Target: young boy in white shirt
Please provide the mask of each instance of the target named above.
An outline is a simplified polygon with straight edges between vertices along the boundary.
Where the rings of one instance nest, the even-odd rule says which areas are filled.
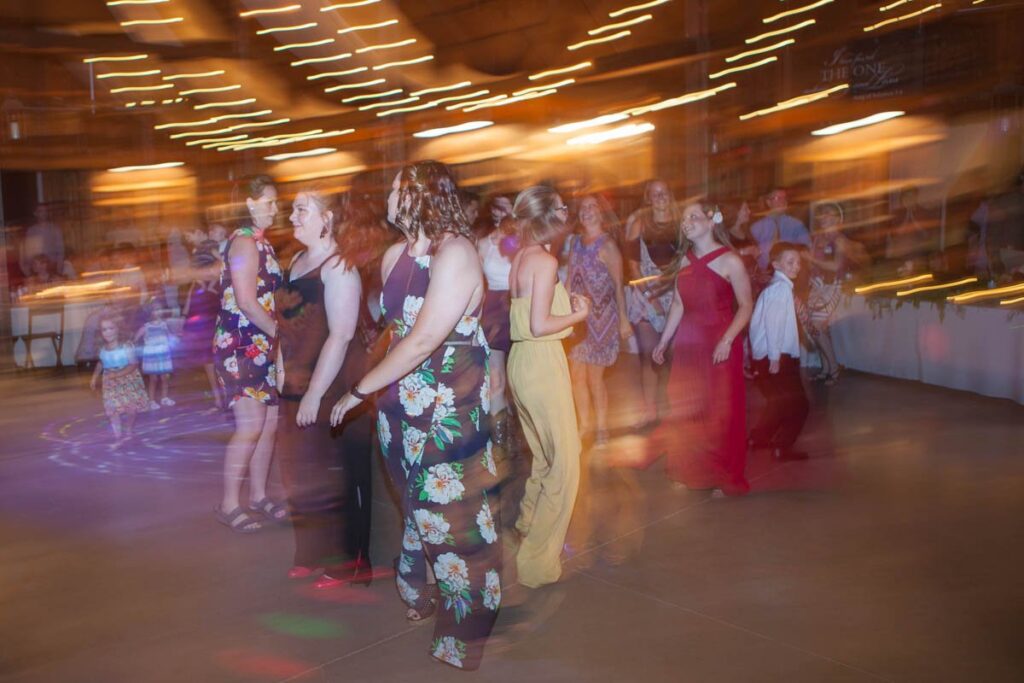
[[[770,259],[774,272],[771,282],[760,295],[756,303],[750,326],[751,352],[758,385],[766,399],[767,404],[756,426],[751,430],[751,446],[771,448],[775,457],[780,460],[801,460],[808,457],[792,448],[803,427],[809,411],[809,405],[800,376],[800,344],[793,289],[793,283],[801,269],[801,257],[798,245],[788,242],[779,242],[771,247]]]

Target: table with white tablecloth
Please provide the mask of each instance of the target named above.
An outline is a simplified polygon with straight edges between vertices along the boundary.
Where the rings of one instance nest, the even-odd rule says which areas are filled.
[[[832,334],[838,361],[850,369],[902,379],[908,379],[1024,403],[1024,314],[1015,318],[1012,309],[980,305],[961,306],[893,299],[870,299],[854,295],[843,299],[835,314]]]
[[[16,305],[11,307],[11,328],[14,339],[14,358],[17,365],[24,368],[26,361],[26,343],[21,337],[29,332],[29,312],[33,310],[32,330],[34,334],[54,332],[63,335],[61,350],[61,365],[74,365],[76,361],[75,355],[90,315],[102,309],[108,302],[103,300],[69,302],[61,304],[48,303],[44,306],[35,304],[29,305]],[[56,365],[56,355],[53,344],[48,338],[35,338],[31,344],[32,364],[36,367],[51,367]],[[60,307],[63,309],[63,326],[61,322]]]

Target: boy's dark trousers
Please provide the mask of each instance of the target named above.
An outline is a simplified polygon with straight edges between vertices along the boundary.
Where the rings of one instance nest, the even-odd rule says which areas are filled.
[[[780,357],[780,370],[776,375],[769,372],[770,362],[767,358],[753,361],[753,366],[757,376],[757,385],[766,399],[766,405],[756,425],[751,432],[751,439],[757,446],[764,446],[786,450],[792,447],[804,426],[809,410],[809,404],[801,380],[799,359],[784,354]]]

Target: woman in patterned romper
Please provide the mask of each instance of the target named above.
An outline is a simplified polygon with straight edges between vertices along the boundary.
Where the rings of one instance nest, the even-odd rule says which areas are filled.
[[[497,473],[490,440],[488,350],[479,320],[485,289],[480,262],[449,170],[441,163],[425,161],[405,167],[396,177],[388,201],[388,220],[403,232],[407,239],[389,249],[383,260],[382,312],[393,332],[388,355],[362,378],[331,412],[334,425],[369,394],[383,391],[377,399],[379,440],[388,471],[401,496],[405,527],[396,580],[409,620],[418,623],[438,611],[430,652],[437,659],[460,669],[478,669],[486,640],[493,627],[500,602],[501,551]]]
[[[277,190],[268,176],[256,176],[249,181],[246,202],[252,226],[238,228],[230,238],[225,250],[226,258],[220,281],[221,303],[213,345],[215,371],[224,395],[234,413],[235,431],[227,447],[224,470],[224,488],[222,502],[215,510],[216,518],[236,532],[253,533],[262,526],[242,508],[239,500],[244,476],[249,473],[249,510],[276,522],[283,521],[288,514],[284,506],[269,499],[266,492],[278,416],[278,398],[276,388],[277,321],[275,316],[274,293],[282,280],[282,273],[271,245],[263,233],[274,224],[277,213]]]
[[[568,264],[568,283],[570,293],[587,297],[593,304],[586,322],[586,335],[568,354],[573,382],[573,390],[581,431],[584,437],[596,426],[596,446],[604,446],[608,439],[608,400],[604,377],[605,369],[615,364],[620,350],[620,339],[625,340],[634,335],[626,310],[623,288],[623,263],[620,250],[610,235],[617,231],[618,220],[606,201],[595,195],[585,195],[578,204],[580,233],[571,237]]]

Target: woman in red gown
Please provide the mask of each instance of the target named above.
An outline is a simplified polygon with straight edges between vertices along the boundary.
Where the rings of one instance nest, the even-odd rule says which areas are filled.
[[[653,456],[667,455],[667,472],[670,477],[692,489],[719,489],[727,495],[745,495],[750,489],[745,477],[747,442],[745,419],[746,401],[743,371],[742,334],[751,317],[753,306],[749,276],[742,260],[728,245],[721,213],[716,206],[696,202],[683,209],[682,231],[689,243],[679,257],[676,287],[665,330],[652,354],[655,363],[662,364],[669,344],[673,344],[673,363],[669,384],[670,415],[652,436],[650,448]]]

